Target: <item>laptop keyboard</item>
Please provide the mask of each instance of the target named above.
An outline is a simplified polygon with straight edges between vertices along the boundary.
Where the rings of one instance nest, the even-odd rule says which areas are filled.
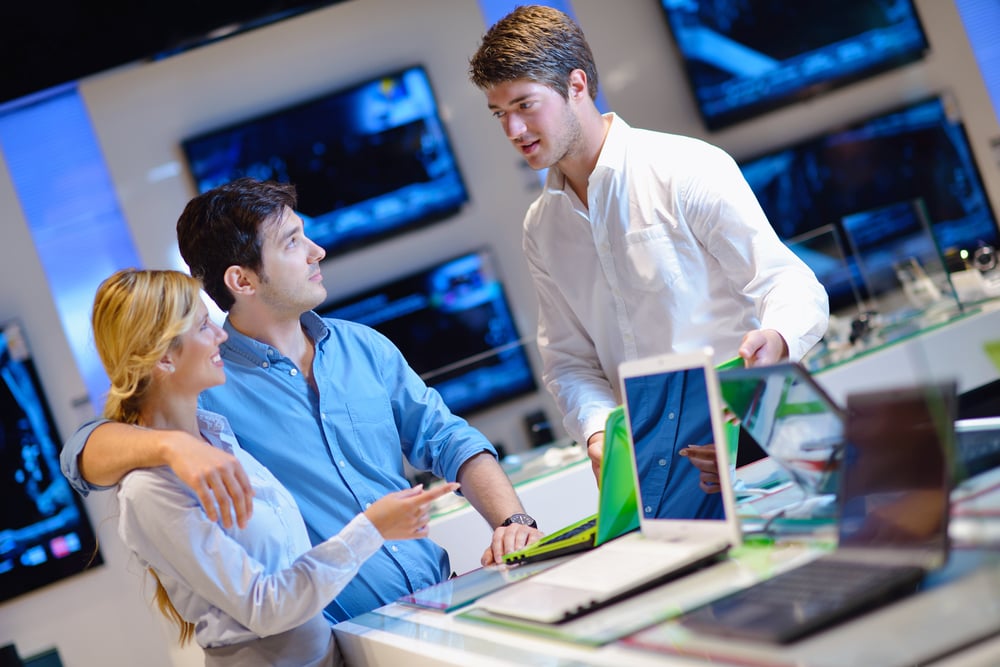
[[[1000,465],[1000,428],[988,428],[986,429],[972,429],[964,431],[958,431],[956,434],[959,457],[964,466],[966,476],[970,477]]]
[[[596,517],[562,534],[546,540],[544,544],[552,544],[561,542],[593,528],[596,526]]]
[[[873,607],[911,591],[922,578],[925,571],[921,567],[853,563],[835,559],[821,558],[725,597],[687,614],[680,620],[684,625],[699,632],[743,637],[768,641],[787,642],[856,612]]]

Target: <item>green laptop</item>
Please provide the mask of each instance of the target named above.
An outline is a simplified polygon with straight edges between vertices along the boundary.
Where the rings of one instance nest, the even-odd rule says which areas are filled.
[[[506,554],[503,560],[509,564],[545,560],[591,549],[639,527],[636,498],[634,466],[630,440],[623,407],[619,406],[610,413],[605,426],[604,456],[601,462],[598,512],[551,534],[519,550]]]
[[[632,444],[623,406],[618,406],[608,416],[605,428],[604,453],[600,470],[598,512],[546,536],[538,541],[504,556],[505,563],[532,562],[554,558],[594,548],[639,527],[639,516],[636,495],[636,475]],[[738,437],[738,426],[728,421],[726,433],[731,461],[736,461],[735,450]],[[717,371],[743,366],[743,359],[736,357],[718,365]]]

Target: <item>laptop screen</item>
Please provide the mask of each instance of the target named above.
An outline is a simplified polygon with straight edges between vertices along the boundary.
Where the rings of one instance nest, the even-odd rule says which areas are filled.
[[[802,366],[792,361],[768,366],[729,369],[719,373],[720,390],[726,407],[732,412],[746,431],[771,458],[776,462],[810,495],[833,493],[837,487],[837,461],[843,440],[844,426],[843,412],[829,397]]]
[[[925,552],[934,559],[946,553],[951,458],[956,397],[955,384],[947,383],[887,391],[850,394],[847,401],[848,414],[841,498],[840,547],[893,547]]]
[[[625,409],[635,453],[641,517],[645,519],[726,519],[726,494],[705,492],[699,488],[699,470],[687,459],[677,453],[686,446],[713,444],[717,439],[712,417],[713,406],[718,415],[714,421],[721,425],[721,403],[710,400],[710,389],[717,396],[714,373],[709,358],[700,354],[664,355],[622,365],[622,380]]]

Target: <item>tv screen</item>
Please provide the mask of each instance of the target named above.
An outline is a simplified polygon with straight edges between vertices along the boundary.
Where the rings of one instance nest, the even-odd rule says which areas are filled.
[[[335,0],[214,0],[210,2],[195,0],[174,0],[168,3],[145,0],[110,2],[70,0],[47,0],[43,2],[0,2],[0,60],[18,65],[6,67],[0,81],[0,103],[135,61],[164,56],[211,42],[330,4]]]
[[[523,344],[516,327],[490,251],[480,250],[436,264],[419,272],[328,304],[317,310],[322,316],[359,322],[378,330],[393,342],[424,381],[439,392],[447,405],[456,414],[467,415],[515,397],[535,391],[537,387]]]
[[[912,228],[913,216],[886,216],[882,214],[888,206],[921,199],[935,242],[940,250],[974,248],[981,242],[996,245],[999,230],[962,124],[948,115],[943,99],[936,97],[905,106],[740,163],[741,169],[779,236],[786,241],[808,237],[809,233],[829,225],[834,228],[854,280],[860,285],[863,298],[874,296],[865,292],[858,264],[848,241],[845,217],[857,228],[858,215],[878,219],[878,233],[884,233],[885,243],[893,243],[901,230],[888,225],[888,220]],[[817,271],[817,277],[827,286],[833,311],[844,309],[854,302],[849,281]],[[866,248],[873,249],[871,235],[866,238]]]
[[[83,571],[87,566],[102,563],[93,531],[80,499],[60,472],[58,457],[61,440],[58,434],[19,325],[9,323],[0,330],[0,418],[3,430],[0,434],[0,602]]]
[[[182,146],[199,193],[242,176],[293,183],[299,192],[299,210],[308,236],[332,256],[454,215],[469,198],[438,110],[425,69],[417,66],[374,78],[351,87],[184,140]]]
[[[721,128],[847,83],[920,59],[929,47],[912,0],[848,0],[813,2],[798,0],[660,0],[702,118],[709,129]]]

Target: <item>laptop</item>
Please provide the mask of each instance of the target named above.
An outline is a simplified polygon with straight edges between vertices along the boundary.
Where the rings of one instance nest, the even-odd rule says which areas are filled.
[[[504,562],[508,564],[528,563],[555,558],[592,549],[608,541],[638,528],[638,520],[631,448],[623,407],[619,406],[611,412],[606,420],[604,442],[604,452],[599,472],[600,478],[597,513],[550,534],[524,548],[504,555]]]
[[[830,553],[687,613],[679,620],[685,627],[702,633],[785,644],[914,592],[927,573],[945,564],[948,554],[949,496],[957,398],[954,382],[849,394],[838,498],[838,546]]]
[[[815,498],[824,494],[835,494],[837,487],[837,474],[843,442],[845,416],[843,411],[802,365],[796,362],[781,362],[773,365],[733,368],[720,371],[718,377],[723,403],[743,429],[772,461],[782,468],[795,483],[809,496]]]
[[[549,535],[517,551],[506,554],[502,564],[479,568],[401,597],[399,601],[412,606],[449,612],[469,604],[482,596],[545,570],[571,554],[590,549],[638,527],[632,460],[623,407],[619,406],[608,415],[605,428],[605,450],[600,469],[601,483],[599,489],[598,512]]]
[[[716,446],[721,492],[707,495],[698,488],[698,471],[676,451],[689,444],[725,443],[721,402],[709,348],[695,352],[659,356],[625,362],[620,366],[621,388],[627,425],[633,447],[628,448],[635,475],[632,480],[639,501],[636,513],[639,531],[624,535],[534,576],[480,599],[475,605],[497,615],[544,623],[555,623],[568,620],[718,560],[729,548],[741,544],[741,534],[730,477],[727,446]]]

